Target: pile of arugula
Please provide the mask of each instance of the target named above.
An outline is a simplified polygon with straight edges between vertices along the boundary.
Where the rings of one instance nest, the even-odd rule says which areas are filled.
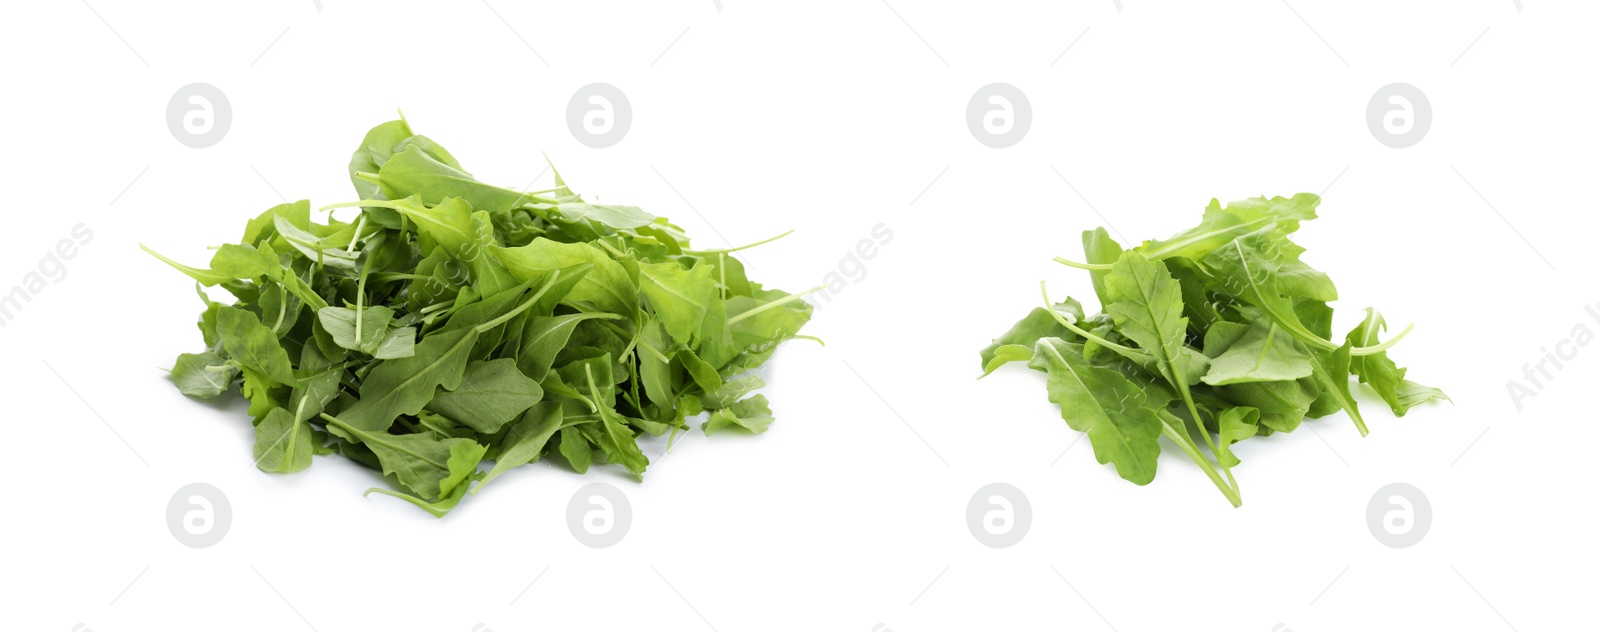
[[[1240,463],[1231,446],[1250,437],[1294,431],[1305,417],[1318,418],[1343,409],[1364,437],[1368,430],[1350,390],[1348,374],[1367,384],[1401,417],[1410,407],[1447,396],[1440,390],[1412,382],[1385,352],[1411,329],[1379,343],[1379,334],[1387,325],[1373,308],[1341,343],[1332,339],[1332,309],[1326,304],[1338,297],[1330,278],[1299,260],[1304,250],[1288,238],[1303,222],[1315,219],[1319,196],[1302,192],[1290,198],[1254,198],[1222,205],[1212,199],[1199,226],[1125,251],[1103,228],[1082,233],[1085,263],[1056,258],[1061,263],[1088,271],[1103,311],[1089,318],[1075,299],[1052,303],[1049,298],[981,352],[985,376],[1008,362],[1021,361],[1047,374],[1047,393],[1071,428],[1087,433],[1099,463],[1113,463],[1120,477],[1142,486],[1155,478],[1160,436],[1166,436],[1197,464],[1236,508],[1242,500],[1231,469]],[[1200,437],[1213,457],[1203,456],[1195,437]]]
[[[811,307],[797,296],[752,282],[732,252],[743,249],[692,250],[681,228],[632,206],[587,204],[556,175],[553,189],[523,193],[478,182],[443,147],[411,130],[404,118],[372,128],[352,157],[349,172],[361,201],[323,208],[361,207],[356,220],[315,222],[308,201],[282,204],[249,221],[240,243],[221,245],[207,268],[189,267],[149,252],[205,286],[221,286],[238,300],[231,306],[212,301],[201,290],[204,351],[179,355],[170,377],[183,394],[204,399],[217,397],[239,382],[255,425],[255,463],[266,472],[295,472],[309,467],[313,455],[338,454],[384,473],[398,488],[370,490],[403,498],[439,517],[503,472],[556,452],[580,474],[597,454],[639,477],[650,462],[635,442],[640,433],[677,435],[693,416],[707,412],[706,434],[733,427],[759,434],[774,421],[759,377],[742,375],[763,363],[810,319]]]

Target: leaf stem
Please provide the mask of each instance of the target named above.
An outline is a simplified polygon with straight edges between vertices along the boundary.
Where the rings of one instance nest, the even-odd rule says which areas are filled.
[[[1094,264],[1078,262],[1061,257],[1055,257],[1053,260],[1058,263],[1072,267],[1086,270],[1097,271],[1108,271],[1112,269],[1112,264]]]
[[[726,323],[730,326],[740,321],[765,311],[775,308],[784,304],[798,300],[809,294],[825,289],[828,285],[821,285],[802,292],[790,295],[764,304],[729,318]]]
[[[502,324],[529,308],[536,302],[549,290],[560,275],[560,269],[551,270],[551,275],[536,293],[528,299],[508,312],[492,320],[479,325],[475,329],[480,334],[490,330]]]
[[[1203,456],[1186,433],[1180,433],[1168,423],[1164,416],[1161,420],[1162,433],[1180,447],[1207,475],[1235,508],[1239,507],[1242,503],[1236,483],[1231,486],[1224,482],[1210,461]]]
[[[794,233],[792,229],[781,234],[759,241],[741,246],[722,249],[700,250],[685,250],[684,254],[699,255],[721,254],[736,252],[752,248],[772,242]]]
[[[370,272],[374,257],[366,256],[358,281],[355,322],[355,338],[357,346],[361,346],[362,334],[362,314],[364,307],[365,290],[364,290],[367,279]]]
[[[1154,358],[1142,350],[1129,347],[1111,342],[1078,327],[1063,315],[1055,310],[1049,298],[1045,280],[1040,282],[1040,286],[1046,309],[1055,319],[1060,324],[1079,335],[1102,346],[1116,350],[1122,353],[1149,357]]]
[[[348,251],[354,251],[356,244],[359,240],[362,232],[365,228],[367,220],[367,215],[363,212],[360,216],[350,242],[346,249]]]
[[[1397,343],[1413,330],[1415,324],[1409,324],[1400,332],[1392,336],[1387,340],[1376,345],[1363,347],[1352,347],[1350,354],[1353,356],[1365,356],[1383,352]]]
[[[1177,376],[1174,369],[1174,377],[1186,406],[1194,421],[1199,432],[1202,436],[1216,461],[1217,465],[1220,466],[1234,495],[1231,499],[1237,498],[1238,492],[1238,484],[1231,472],[1231,468],[1222,457],[1222,453],[1206,427],[1203,419],[1199,414],[1186,380],[1183,376]],[[1238,506],[1237,501],[1234,506]]]

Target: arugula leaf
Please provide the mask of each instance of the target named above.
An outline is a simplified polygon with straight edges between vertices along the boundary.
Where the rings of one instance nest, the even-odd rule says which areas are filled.
[[[1221,461],[1231,467],[1240,464],[1238,457],[1231,450],[1232,445],[1256,435],[1260,412],[1253,408],[1241,406],[1223,409],[1216,414],[1218,428],[1219,442],[1222,450]]]
[[[336,433],[363,444],[377,456],[385,474],[395,476],[402,485],[424,499],[437,500],[443,495],[448,495],[474,471],[487,448],[471,440],[458,438],[440,439],[429,433],[395,435],[382,431],[370,431],[343,421],[339,418],[324,414],[323,418]]]
[[[497,212],[508,211],[525,201],[531,202],[545,199],[482,183],[456,165],[449,164],[414,144],[393,155],[380,169],[378,184],[383,194],[391,201],[416,195],[428,204],[437,204],[445,198],[455,197],[465,200],[475,209]]]
[[[1110,265],[1117,261],[1123,253],[1123,249],[1102,227],[1089,231],[1083,231],[1082,242],[1086,261],[1091,264]],[[1097,297],[1103,306],[1112,303],[1106,287],[1105,282],[1106,270],[1097,270],[1090,273],[1092,283]],[[1078,311],[1081,319],[1081,306]]]
[[[1205,343],[1207,355],[1211,357],[1210,368],[1203,379],[1205,383],[1213,385],[1282,380],[1293,380],[1311,375],[1313,370],[1311,356],[1297,340],[1282,331],[1277,323],[1258,318],[1249,325],[1223,322],[1215,325],[1207,331]],[[1221,353],[1212,353],[1215,348]]]
[[[434,389],[441,386],[449,390],[458,387],[464,377],[469,352],[478,335],[477,329],[459,329],[435,334],[416,346],[416,352],[412,357],[384,361],[369,372],[360,389],[360,399],[342,414],[345,424],[371,432],[387,429],[400,414],[415,415],[433,398]]]
[[[561,454],[578,474],[586,473],[591,464],[592,454],[592,448],[588,440],[578,428],[574,427],[563,427],[560,431],[561,439],[559,450]]]
[[[216,353],[208,351],[195,354],[181,354],[170,372],[171,379],[183,394],[202,399],[211,399],[226,391],[239,372],[238,367],[229,363]]]
[[[762,378],[752,375],[726,380],[721,387],[714,391],[707,393],[700,399],[705,407],[711,409],[721,409],[730,407],[756,390],[765,386],[765,382]]]
[[[482,434],[493,434],[499,431],[501,426],[515,418],[541,400],[543,392],[538,383],[522,374],[517,368],[515,360],[507,358],[488,361],[474,361],[466,367],[464,378],[458,387],[447,391],[442,388],[427,405],[428,409],[457,421]]]
[[[317,311],[318,319],[323,328],[331,337],[335,344],[346,349],[361,351],[374,356],[378,350],[388,339],[390,322],[393,318],[393,309],[381,306],[371,306],[359,311],[352,307],[327,307]]]
[[[371,354],[377,359],[395,359],[411,357],[415,354],[415,343],[416,331],[415,327],[400,327],[389,329],[375,351]]]
[[[298,472],[310,466],[314,447],[312,430],[305,421],[296,419],[292,413],[282,408],[274,408],[256,428],[256,436],[253,451],[256,466],[263,471],[282,473]]]
[[[254,313],[235,307],[226,307],[218,311],[217,320],[218,333],[229,358],[244,368],[279,385],[293,385],[296,380],[287,354],[273,331],[262,324]]]
[[[640,264],[640,287],[652,310],[673,340],[681,344],[690,344],[692,335],[697,333],[705,316],[715,288],[711,278],[712,266],[699,265],[686,269],[674,262]]]
[[[1139,485],[1147,484],[1154,478],[1160,449],[1157,439],[1163,433],[1156,411],[1164,409],[1168,402],[1150,398],[1151,391],[1140,388],[1115,371],[1092,366],[1082,358],[1082,345],[1055,338],[1044,338],[1037,341],[1030,367],[1048,372],[1047,391],[1049,400],[1061,407],[1065,421],[1074,429],[1088,434],[1098,463],[1113,463],[1120,477]]]
[[[507,442],[496,457],[494,466],[478,486],[471,491],[475,493],[489,482],[512,469],[538,460],[549,442],[563,426],[564,417],[560,404],[544,400],[523,413],[520,419],[509,428]]]
[[[995,360],[1001,348],[1009,346],[1019,346],[1028,350],[1027,357],[1021,357],[1010,351],[1011,359],[1020,359],[1025,360],[1030,357],[1032,348],[1039,339],[1047,337],[1059,338],[1068,341],[1081,342],[1083,339],[1071,330],[1059,323],[1057,317],[1044,307],[1035,307],[1009,330],[980,352],[986,375],[1005,362],[996,365]],[[1068,299],[1050,307],[1060,314],[1065,314],[1075,321],[1084,321],[1083,309],[1076,300]]]
[[[636,284],[621,265],[599,248],[583,243],[561,243],[541,238],[518,248],[490,247],[489,252],[509,270],[516,279],[527,281],[549,271],[584,264],[594,265],[594,269],[581,279],[567,295],[568,301],[588,301],[601,311],[628,316],[637,311],[639,291]]]
[[[1331,352],[1316,352],[1313,374],[1322,396],[1332,398],[1349,416],[1363,437],[1369,433],[1349,388],[1350,342],[1335,351]]]
[[[767,398],[763,395],[758,394],[749,398],[738,401],[729,406],[715,411],[702,426],[705,433],[709,435],[726,428],[735,427],[741,428],[755,434],[764,433],[775,420],[772,415]]]
[[[1375,354],[1350,358],[1350,373],[1358,376],[1360,382],[1369,384],[1390,407],[1394,415],[1403,416],[1412,406],[1436,399],[1448,399],[1442,391],[1405,381],[1406,369],[1398,367],[1383,351]],[[1346,336],[1347,344],[1369,346],[1377,344],[1380,331],[1387,327],[1382,315],[1372,308],[1367,308],[1365,318]]]

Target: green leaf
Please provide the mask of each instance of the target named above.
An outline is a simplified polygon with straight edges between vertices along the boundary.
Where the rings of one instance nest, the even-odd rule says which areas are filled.
[[[385,474],[395,476],[402,485],[423,499],[436,500],[454,491],[474,470],[487,448],[471,440],[456,438],[440,439],[429,433],[397,435],[381,431],[370,431],[345,422],[341,418],[323,415],[330,428],[349,439],[359,442],[372,451],[379,461]]]
[[[376,359],[395,359],[411,357],[415,354],[416,327],[401,327],[389,329],[373,354]]]
[[[274,225],[280,239],[289,247],[300,252],[303,256],[321,266],[325,266],[346,275],[354,275],[360,272],[356,254],[341,248],[339,244],[348,242],[348,236],[339,237],[324,237],[299,226],[282,212],[276,215]],[[301,213],[307,212],[309,205],[307,201],[295,202]]]
[[[1260,413],[1257,409],[1241,406],[1223,409],[1216,414],[1222,462],[1231,468],[1241,462],[1231,449],[1232,444],[1256,436]]]
[[[286,389],[273,382],[271,378],[266,377],[248,368],[239,366],[241,377],[241,394],[248,399],[250,403],[246,413],[258,423],[274,409],[283,406],[280,396],[285,394]],[[237,366],[237,362],[229,361]]]
[[[382,306],[368,306],[359,311],[354,307],[329,307],[321,309],[317,313],[319,322],[335,343],[342,348],[360,351],[373,356],[389,337],[389,326],[394,314],[392,309]]]
[[[986,375],[1002,364],[996,364],[995,360],[1000,348],[1008,346],[1020,346],[1028,350],[1028,357],[1031,357],[1031,349],[1040,338],[1051,337],[1058,338],[1068,341],[1081,342],[1082,338],[1064,326],[1044,307],[1035,307],[1021,320],[1003,335],[993,341],[979,353]],[[1081,323],[1085,320],[1082,306],[1074,299],[1068,298],[1063,301],[1055,304],[1054,308],[1060,313],[1067,314],[1072,321]]]
[[[735,402],[732,406],[715,411],[702,426],[704,432],[709,435],[726,428],[735,427],[742,428],[754,434],[764,433],[774,420],[765,395],[758,394],[749,398]]]
[[[627,229],[648,226],[657,218],[634,206],[602,205],[581,203],[555,204],[555,209],[563,219],[572,222],[593,222],[612,229]]]
[[[638,287],[621,265],[600,249],[584,243],[566,244],[540,238],[522,247],[514,248],[491,247],[489,252],[508,269],[515,278],[524,281],[538,277],[550,271],[589,263],[595,267],[579,281],[567,295],[567,301],[588,301],[601,311],[629,316],[638,310]]]
[[[263,242],[261,249],[247,244],[223,244],[212,258],[210,265],[213,272],[232,279],[251,279],[269,275],[280,269],[280,262],[268,243]]]
[[[810,319],[814,307],[801,300],[793,300],[789,293],[778,290],[760,290],[755,297],[734,296],[725,302],[732,339],[735,345],[746,348],[767,345],[792,338]]]
[[[1275,197],[1270,199],[1259,197],[1233,202],[1224,207],[1214,198],[1206,208],[1200,225],[1177,234],[1168,239],[1151,241],[1140,249],[1150,259],[1181,257],[1198,260],[1241,236],[1265,229],[1289,234],[1298,229],[1299,222],[1316,219],[1315,209],[1320,203],[1320,196],[1308,193],[1299,193],[1289,198]]]
[[[707,363],[691,350],[687,348],[680,348],[675,358],[680,362],[696,385],[704,392],[708,393],[715,392],[721,388],[724,383],[716,368]]]
[[[546,400],[534,406],[522,414],[521,418],[509,427],[504,448],[497,457],[494,466],[478,486],[472,490],[474,494],[485,485],[511,469],[537,461],[552,438],[562,427],[564,416],[560,405]]]
[[[238,367],[227,363],[224,358],[210,351],[197,354],[184,353],[180,355],[170,373],[171,379],[183,394],[202,399],[211,399],[226,391],[238,374]]]
[[[549,371],[557,356],[566,347],[574,329],[584,320],[599,318],[616,319],[617,315],[602,313],[580,313],[548,317],[532,317],[526,320],[521,335],[517,357],[517,365],[526,375],[541,378]]]
[[[1310,380],[1249,382],[1217,387],[1217,393],[1222,399],[1236,406],[1250,406],[1260,411],[1260,425],[1274,431],[1290,432],[1296,429],[1305,417],[1313,401],[1317,399],[1319,392],[1315,383]]]
[[[657,319],[649,319],[641,328],[635,351],[638,362],[638,372],[646,395],[649,400],[662,407],[670,407],[674,405],[677,391],[676,386],[681,379],[671,360],[666,353],[669,347],[665,331]]]
[[[1060,407],[1063,418],[1071,428],[1088,434],[1098,463],[1113,463],[1120,477],[1139,485],[1147,484],[1154,478],[1160,449],[1157,439],[1163,433],[1156,411],[1164,409],[1167,403],[1151,397],[1151,391],[1140,388],[1115,371],[1092,366],[1082,358],[1082,346],[1054,338],[1045,338],[1038,341],[1029,366],[1046,372],[1048,399]]]
[[[591,463],[592,455],[592,449],[588,440],[577,427],[564,427],[560,430],[561,440],[559,450],[562,455],[575,470],[581,474],[586,473]]]
[[[1293,300],[1281,292],[1279,286],[1280,261],[1272,253],[1281,250],[1270,227],[1240,237],[1217,249],[1200,261],[1217,276],[1220,290],[1262,310],[1286,331],[1307,344],[1314,350],[1334,350],[1337,346],[1309,330],[1297,317]]]
[[[1331,397],[1344,409],[1363,436],[1367,436],[1368,430],[1349,389],[1349,370],[1351,359],[1350,352],[1351,344],[1347,343],[1334,352],[1316,352],[1314,377],[1323,397]]]
[[[687,270],[675,262],[640,264],[640,287],[652,310],[673,340],[681,344],[690,344],[692,338],[699,330],[715,290],[711,276],[712,266],[699,265]]]
[[[470,481],[482,479],[484,475],[480,473],[469,476],[467,483],[456,486],[448,495],[437,501],[429,501],[412,494],[380,488],[369,488],[364,495],[369,495],[377,493],[402,499],[426,511],[437,518],[441,518],[456,507],[468,492]]]
[[[419,198],[414,196],[393,201],[389,207],[403,215],[415,225],[419,233],[453,258],[466,259],[470,257],[469,247],[476,244],[475,232],[471,220],[473,208],[468,202],[458,197],[446,197],[431,206],[423,204]]]
[[[433,398],[436,387],[443,386],[448,390],[460,386],[465,373],[468,355],[479,333],[474,328],[439,332],[428,336],[418,344],[412,357],[383,361],[370,371],[360,387],[360,400],[340,415],[344,423],[340,428],[347,426],[359,428],[367,432],[380,432],[388,428],[400,414],[416,415]],[[341,435],[348,439],[356,437]]]
[[[1453,401],[1441,389],[1425,386],[1409,380],[1402,380],[1397,392],[1400,404],[1406,409],[1425,403],[1436,400]]]
[[[1016,361],[1021,362],[1029,362],[1033,356],[1033,348],[1019,344],[1007,344],[994,349],[981,377],[985,377],[1005,364]]]
[[[262,324],[254,313],[235,307],[225,307],[218,311],[217,318],[218,333],[229,358],[260,376],[282,385],[293,385],[295,380],[289,358],[274,332]]]
[[[1086,263],[1099,265],[1112,264],[1118,260],[1123,253],[1123,249],[1107,232],[1104,228],[1100,227],[1090,231],[1083,231],[1082,242]],[[1090,271],[1091,280],[1096,296],[1102,305],[1110,305],[1111,299],[1105,286],[1106,271]],[[1017,344],[1033,345],[1032,341]]]
[[[235,277],[205,269],[183,265],[158,253],[146,246],[140,244],[141,249],[177,270],[187,275],[196,281],[207,287],[233,280]]]
[[[441,389],[427,405],[428,409],[453,419],[484,435],[498,432],[502,426],[527,410],[542,398],[543,392],[538,383],[521,373],[517,368],[515,360],[507,358],[488,361],[474,361],[467,366],[464,377],[459,386],[451,390]]]
[[[721,387],[714,391],[707,393],[701,399],[705,408],[712,409],[721,409],[730,407],[750,393],[765,386],[765,381],[758,376],[744,376],[725,381]]]
[[[1404,416],[1411,406],[1435,399],[1449,399],[1442,391],[1405,381],[1406,369],[1398,367],[1387,355],[1387,351],[1368,355],[1352,357],[1350,361],[1350,372],[1358,376],[1361,382],[1370,385],[1389,406],[1395,416]],[[1365,319],[1346,336],[1346,343],[1357,346],[1370,346],[1378,343],[1380,332],[1388,328],[1382,316],[1377,310],[1368,307]],[[1410,384],[1409,397],[1401,396],[1405,384]]]
[[[496,212],[508,211],[523,203],[543,199],[480,182],[456,165],[447,164],[417,146],[412,145],[393,155],[379,170],[379,185],[384,196],[391,201],[414,196],[429,204],[437,204],[445,198],[454,197],[464,199],[474,209]]]
[[[314,448],[312,429],[304,420],[296,420],[294,414],[282,408],[274,408],[255,429],[255,441],[253,452],[256,466],[263,471],[281,473],[297,472],[309,468]]]
[[[1183,307],[1180,286],[1169,274],[1164,264],[1150,261],[1136,251],[1128,251],[1121,255],[1105,279],[1105,286],[1111,302],[1105,309],[1113,318],[1121,334],[1155,357],[1162,374],[1174,385],[1187,384],[1191,355],[1184,352],[1187,321],[1182,315]]]
[[[1296,339],[1281,330],[1275,322],[1262,318],[1245,327],[1237,339],[1228,342],[1223,339],[1235,329],[1232,323],[1217,323],[1206,334],[1206,354],[1211,357],[1210,367],[1203,379],[1206,384],[1219,385],[1249,382],[1292,380],[1312,375],[1312,357]],[[1213,355],[1214,347],[1221,352]]]

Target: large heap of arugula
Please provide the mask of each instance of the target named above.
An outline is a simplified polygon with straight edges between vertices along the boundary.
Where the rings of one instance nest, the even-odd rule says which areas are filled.
[[[1197,227],[1126,250],[1101,228],[1083,233],[1084,263],[1058,258],[1058,262],[1088,271],[1103,311],[1087,318],[1078,300],[1053,303],[1048,299],[980,353],[985,376],[1008,362],[1020,361],[1046,374],[1047,393],[1071,428],[1088,434],[1097,462],[1113,464],[1120,477],[1142,486],[1155,478],[1160,437],[1166,437],[1199,466],[1235,507],[1242,502],[1232,468],[1240,463],[1232,446],[1248,438],[1296,430],[1304,418],[1318,418],[1343,410],[1364,437],[1368,430],[1349,386],[1351,374],[1373,389],[1398,417],[1422,402],[1447,398],[1442,391],[1411,381],[1386,353],[1410,328],[1382,343],[1378,338],[1387,325],[1373,308],[1341,341],[1332,338],[1334,285],[1327,275],[1300,261],[1304,249],[1289,239],[1302,222],[1315,219],[1319,196],[1302,192],[1291,197],[1255,198],[1222,205],[1212,199]]]
[[[361,201],[321,209],[360,207],[353,221],[316,221],[307,200],[273,207],[249,222],[240,241],[217,248],[208,268],[189,267],[155,255],[207,287],[220,286],[237,299],[231,306],[213,301],[201,290],[203,351],[179,355],[170,377],[183,394],[208,400],[239,384],[255,427],[254,462],[265,472],[295,472],[309,467],[313,455],[338,454],[384,473],[396,488],[374,490],[408,500],[438,516],[510,469],[555,453],[581,473],[597,455],[639,477],[650,463],[636,442],[641,433],[673,437],[703,412],[705,433],[734,427],[759,434],[774,421],[759,378],[744,374],[763,363],[810,318],[811,307],[796,296],[752,282],[730,250],[692,250],[681,228],[633,207],[586,203],[555,175],[556,188],[523,193],[478,182],[442,146],[412,131],[404,119],[373,127],[351,159],[349,173]]]

